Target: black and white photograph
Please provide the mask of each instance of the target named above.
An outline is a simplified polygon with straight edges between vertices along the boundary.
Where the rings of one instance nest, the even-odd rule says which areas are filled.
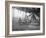
[[[7,9],[6,7],[7,12],[8,11],[9,11],[8,15],[9,13],[8,17],[9,16],[8,18],[9,22],[8,20],[9,27],[8,25],[9,29],[8,27],[9,31],[8,31],[10,35],[16,36],[18,36],[21,35],[19,36],[23,35],[21,36],[32,35],[43,34],[43,26],[44,28],[43,23],[43,7],[41,3],[39,4],[38,2],[38,6],[35,2],[35,4],[33,3],[31,4],[27,3],[29,4],[24,3],[26,4],[22,3],[23,4],[19,3],[14,3],[16,4],[12,3],[13,4],[9,4],[8,10]],[[16,35],[14,35],[14,34],[15,34]]]
[[[6,11],[5,15],[6,19],[5,17],[5,36],[8,37],[15,37],[28,36],[32,36],[41,35],[45,35],[45,4],[44,3],[40,3],[30,2],[23,2],[17,1],[19,2],[15,1],[6,1],[5,4],[5,13]]]
[[[12,7],[12,31],[19,31],[32,30],[40,30],[40,8],[30,7]]]

